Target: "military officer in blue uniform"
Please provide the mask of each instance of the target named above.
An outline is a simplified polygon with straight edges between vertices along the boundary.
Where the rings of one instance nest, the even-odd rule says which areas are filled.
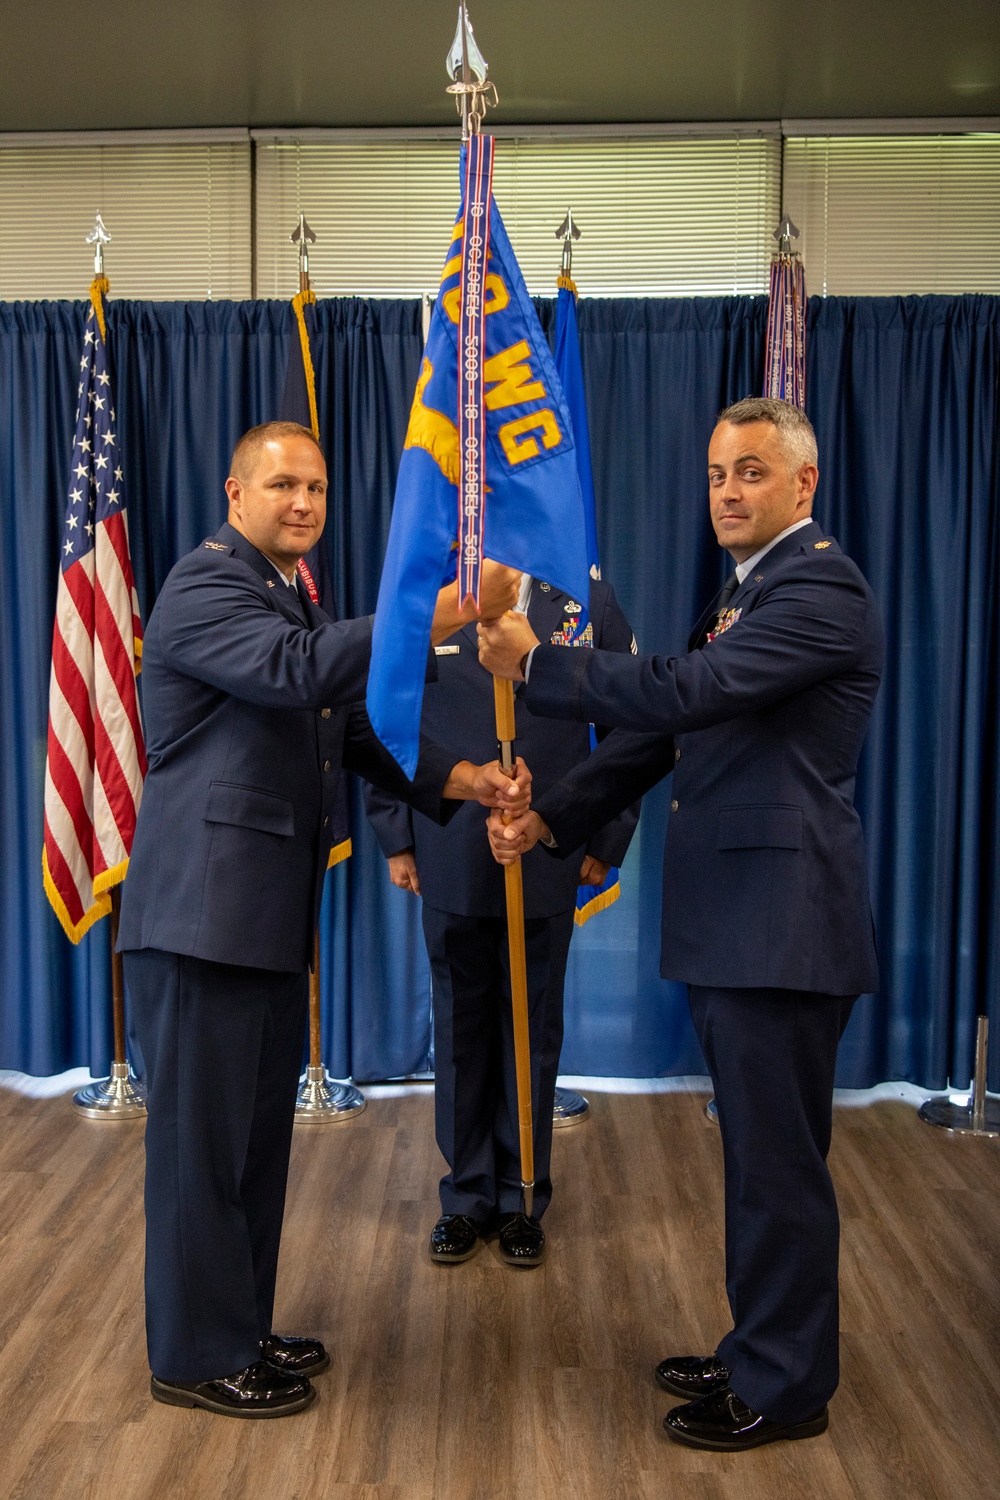
[[[690,1446],[735,1451],[782,1438],[808,1438],[826,1429],[828,1402],[838,1383],[838,1212],[828,1165],[836,1048],[855,999],[878,984],[862,828],[853,804],[856,768],[883,667],[883,633],[875,600],[862,574],[811,516],[818,475],[815,438],[805,414],[787,403],[752,397],[722,412],[709,446],[710,509],[717,538],[737,564],[735,574],[695,627],[686,656],[629,659],[599,651],[574,654],[549,650],[515,614],[481,630],[485,666],[514,680],[528,674],[527,706],[538,714],[619,725],[588,761],[548,788],[530,814],[490,833],[502,860],[542,835],[569,849],[668,772],[674,772],[663,884],[662,974],[689,985],[691,1012],[715,1088],[725,1160],[727,1289],[734,1326],[711,1356],[668,1357],[655,1372],[661,1387],[687,1400],[664,1419],[669,1436]]]
[[[325,517],[326,467],[312,433],[294,423],[271,423],[244,435],[233,456],[227,524],[171,570],[150,617],[144,644],[143,701],[149,765],[122,902],[119,939],[147,1098],[145,1206],[147,1336],[155,1399],[241,1417],[281,1416],[305,1408],[316,1394],[308,1378],[329,1363],[319,1340],[275,1336],[271,1319],[296,1088],[302,1057],[310,963],[342,764],[413,804],[428,818],[444,821],[466,797],[502,806],[509,796],[526,808],[528,778],[521,765],[516,787],[506,782],[494,763],[478,768],[425,741],[412,784],[378,741],[362,708],[372,636],[370,619],[331,622],[296,583],[297,560],[319,539]],[[494,568],[484,586],[483,611],[497,613],[515,600],[518,574]],[[450,635],[462,618],[454,586],[439,596],[433,639]]]
[[[460,1263],[478,1252],[486,1232],[498,1226],[500,1253],[507,1262],[524,1268],[539,1265],[546,1244],[540,1220],[551,1198],[550,1160],[554,1093],[563,1033],[563,987],[579,884],[600,885],[625,855],[638,817],[638,804],[607,822],[560,864],[536,850],[524,858],[523,877],[532,1064],[535,1179],[534,1212],[530,1219],[521,1210],[520,1161],[503,875],[483,836],[486,814],[469,804],[444,827],[376,788],[366,788],[368,814],[396,885],[421,895],[423,927],[432,970],[436,1139],[449,1169],[440,1184],[441,1215],[429,1239],[435,1263]],[[496,747],[492,677],[479,666],[475,628],[468,624],[437,648],[437,680],[424,692],[423,732],[455,754],[484,760]],[[636,648],[632,631],[608,583],[592,581],[586,621],[583,605],[547,583],[524,576],[519,603],[538,638],[558,644],[628,653]],[[534,796],[591,753],[590,727],[536,717],[526,708],[521,688],[514,693],[518,752],[532,769]]]

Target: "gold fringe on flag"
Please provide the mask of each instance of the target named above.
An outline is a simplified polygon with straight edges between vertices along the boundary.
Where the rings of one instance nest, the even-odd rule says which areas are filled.
[[[305,304],[316,305],[316,295],[310,290],[299,291],[291,302],[297,321],[309,404],[311,427],[314,437],[319,441],[319,428],[314,369],[311,356],[309,337],[304,314]]]

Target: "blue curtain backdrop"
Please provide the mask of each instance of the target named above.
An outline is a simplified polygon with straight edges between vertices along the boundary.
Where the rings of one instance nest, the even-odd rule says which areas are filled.
[[[857,794],[868,832],[883,989],[859,1005],[842,1048],[840,1082],[860,1086],[898,1077],[936,1088],[969,1080],[976,1009],[994,1010],[991,1087],[1000,1087],[996,776],[1000,715],[997,582],[1000,298],[816,299],[809,308],[808,405],[819,435],[822,474],[816,514],[864,569],[885,609],[889,661]],[[40,883],[41,811],[52,615],[85,304],[0,304],[0,615],[4,642],[0,658],[0,1065],[43,1075],[82,1063],[104,1072],[109,1056],[107,923],[72,949],[48,908]],[[763,299],[580,302],[581,341],[591,426],[602,560],[645,650],[683,650],[690,623],[728,570],[706,520],[705,444],[718,408],[760,387],[766,312]],[[110,303],[110,337],[135,570],[144,619],[172,562],[216,528],[224,513],[223,481],[238,433],[277,410],[293,328],[286,303],[155,304]],[[405,422],[421,351],[419,303],[345,300],[318,304],[314,356],[332,484],[327,532],[338,598],[346,614],[373,609]],[[354,796],[354,857],[330,875],[323,916],[326,1061],[335,1075],[374,1078],[423,1071],[430,1063],[429,985],[415,900],[392,888]],[[703,1071],[681,989],[657,978],[659,871],[668,787],[647,797],[638,835],[623,870],[623,899],[575,936],[568,979],[564,1071],[642,1076]],[[753,891],[720,891],[720,921],[754,921]]]

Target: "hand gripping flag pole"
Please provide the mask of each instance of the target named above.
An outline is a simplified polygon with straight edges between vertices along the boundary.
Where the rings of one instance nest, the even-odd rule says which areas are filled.
[[[494,138],[480,134],[480,126],[488,102],[496,102],[496,90],[486,81],[487,66],[473,40],[465,0],[461,1],[457,35],[447,62],[462,115],[466,157],[459,314],[459,361],[458,591],[460,603],[471,596],[479,606],[484,529],[486,433],[485,410],[485,284],[489,251]],[[533,1214],[534,1164],[531,1071],[522,873],[520,858],[504,867],[523,1208],[528,1218]],[[495,717],[500,766],[512,779],[515,773],[515,709],[512,683],[494,676]]]
[[[366,1099],[350,1080],[333,1080],[327,1072],[322,1054],[321,987],[320,979],[322,954],[320,932],[316,929],[309,987],[309,1060],[297,1092],[295,1118],[297,1124],[331,1123],[353,1118],[366,1108]],[[309,280],[309,246],[317,241],[314,233],[302,213],[289,241],[297,248],[299,289],[292,303],[295,325],[281,406],[281,418],[298,422],[319,440],[320,432],[314,368],[312,363],[309,318],[316,299]],[[299,578],[311,601],[333,618],[337,616],[328,552],[322,537],[315,547],[298,563]],[[349,818],[344,781],[342,777],[334,817],[335,831],[328,869],[350,856]]]

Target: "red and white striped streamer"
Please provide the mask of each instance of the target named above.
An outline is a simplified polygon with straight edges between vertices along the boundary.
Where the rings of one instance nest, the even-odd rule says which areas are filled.
[[[804,270],[801,258],[798,254],[782,253],[771,258],[769,305],[765,364],[764,395],[790,402],[803,409],[805,405],[805,340],[806,296]]]

